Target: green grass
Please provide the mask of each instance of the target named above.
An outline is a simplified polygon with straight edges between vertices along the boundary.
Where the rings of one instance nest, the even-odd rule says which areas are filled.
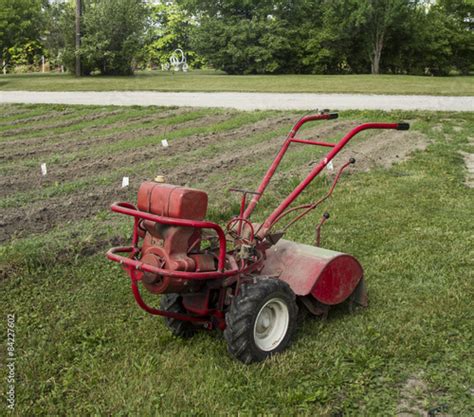
[[[0,285],[1,332],[5,335],[6,313],[16,315],[16,410],[10,415],[61,416],[111,415],[116,416],[255,414],[336,416],[340,415],[389,416],[401,411],[402,396],[408,396],[409,408],[424,411],[446,404],[448,415],[465,417],[474,414],[472,346],[473,249],[473,190],[463,186],[465,170],[459,151],[472,151],[467,143],[474,127],[474,115],[466,113],[343,112],[340,119],[373,120],[411,120],[413,129],[429,136],[431,143],[425,152],[416,151],[410,159],[392,167],[344,176],[329,203],[290,230],[289,239],[312,244],[314,223],[322,211],[329,208],[332,216],[323,229],[323,246],[354,254],[363,264],[369,290],[370,307],[350,316],[343,307],[333,310],[326,323],[308,316],[301,319],[296,341],[286,352],[260,364],[246,366],[232,360],[226,353],[225,341],[217,334],[202,333],[188,341],[171,337],[160,319],[146,314],[135,305],[124,272],[92,249],[114,236],[128,237],[131,225],[125,218],[101,211],[96,216],[5,244],[0,249],[0,264],[5,276]],[[231,168],[224,179],[210,172],[204,179],[189,179],[193,185],[203,187],[211,193],[209,219],[222,222],[230,217],[238,206],[237,197],[218,191],[217,185],[255,187],[272,154],[245,165]],[[261,219],[285,193],[290,192],[298,179],[288,171],[312,159],[306,147],[292,149],[257,216]],[[203,146],[183,155],[182,163],[191,166],[204,158],[208,161],[238,144],[248,148],[288,129],[270,127],[234,143],[223,141],[206,145],[204,138],[213,132],[203,131]],[[311,201],[330,185],[324,177],[315,183],[300,202]],[[5,338],[0,339],[1,381],[5,384]],[[221,129],[231,129],[244,122],[236,111]],[[423,384],[407,393],[406,384],[409,379],[421,380]],[[154,173],[161,158],[140,167]],[[262,118],[262,112],[248,114],[248,123]],[[29,207],[28,199],[19,201],[19,207]],[[4,106],[9,112],[22,106]],[[87,187],[69,190],[87,193]],[[155,305],[158,298],[146,296]],[[99,125],[97,134],[107,126]],[[2,391],[2,408],[6,402]]]
[[[470,96],[474,95],[474,77],[470,76],[431,77],[425,76],[387,75],[260,75],[234,76],[215,71],[192,71],[188,73],[176,73],[156,71],[141,71],[130,77],[113,77],[95,76],[78,78],[67,74],[10,74],[0,77],[0,90],[64,91],[102,91],[123,90],[127,91],[138,90],[173,91],[223,91],[305,93],[350,93],[373,94],[405,94]]]

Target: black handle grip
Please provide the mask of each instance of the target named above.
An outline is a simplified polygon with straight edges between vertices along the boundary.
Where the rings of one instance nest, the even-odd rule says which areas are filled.
[[[396,130],[409,130],[410,127],[409,123],[398,123],[397,126]]]
[[[335,119],[339,117],[338,113],[333,112],[332,114],[329,109],[324,109],[318,113],[322,115],[327,115],[328,117],[328,119]]]

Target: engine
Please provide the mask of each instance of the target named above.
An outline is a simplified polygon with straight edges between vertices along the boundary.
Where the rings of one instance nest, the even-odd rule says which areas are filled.
[[[202,229],[193,227],[171,226],[143,219],[140,224],[140,232],[143,242],[141,253],[141,261],[155,267],[175,271],[199,272],[216,270],[215,256],[211,253],[201,253],[201,237]],[[138,209],[155,215],[178,219],[195,220],[199,221],[204,220],[207,211],[208,197],[206,193],[202,191],[178,186],[153,182],[143,182],[139,189],[137,203]],[[198,280],[189,280],[164,276],[148,272],[144,272],[142,279],[143,284],[151,293],[182,293],[199,291],[201,284]]]

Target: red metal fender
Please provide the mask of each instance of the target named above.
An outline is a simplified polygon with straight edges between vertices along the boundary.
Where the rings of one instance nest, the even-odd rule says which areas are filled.
[[[306,296],[311,294],[317,301],[326,305],[336,305],[346,300],[356,289],[359,283],[363,284],[363,270],[360,264],[353,256],[330,250],[281,239],[276,245],[267,250],[266,254],[267,258],[261,275],[277,276],[282,280],[288,283],[293,291],[298,296]],[[366,304],[365,288],[361,288],[355,295],[358,299],[354,300],[362,305]]]

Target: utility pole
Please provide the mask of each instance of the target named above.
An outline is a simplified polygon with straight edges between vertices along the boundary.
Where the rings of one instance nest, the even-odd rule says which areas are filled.
[[[75,75],[80,78],[81,75],[81,63],[80,58],[79,51],[81,44],[81,30],[80,26],[81,20],[81,0],[76,0],[76,4],[75,27],[76,31],[75,40],[75,50],[76,54],[75,59]]]

